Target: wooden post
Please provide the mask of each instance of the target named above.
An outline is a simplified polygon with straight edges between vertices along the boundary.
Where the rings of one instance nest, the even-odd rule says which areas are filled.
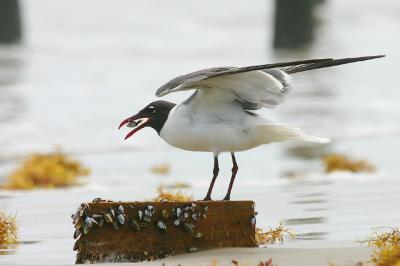
[[[0,3],[0,43],[14,43],[20,41],[22,33],[21,26],[20,16],[19,1],[17,0],[1,0]]]
[[[223,247],[256,247],[255,232],[254,201],[204,201],[182,202],[109,202],[101,201],[81,205],[72,217],[76,228],[74,236],[78,238],[73,249],[77,251],[76,263],[123,262],[133,262],[158,259],[175,254],[200,250]]]
[[[275,0],[275,13],[274,36],[274,42],[273,44],[274,48],[301,48],[311,43],[314,38],[315,18],[313,13],[316,5],[324,2],[320,0]]]

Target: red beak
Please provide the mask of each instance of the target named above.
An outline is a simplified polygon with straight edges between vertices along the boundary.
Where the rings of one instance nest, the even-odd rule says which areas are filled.
[[[138,131],[146,126],[146,125],[150,120],[150,118],[142,117],[138,116],[140,115],[136,115],[122,121],[119,126],[119,129],[124,126],[124,125],[132,122],[136,122],[136,127],[126,135],[125,140],[132,136],[134,134]],[[136,121],[137,120],[139,121]]]
[[[128,118],[122,121],[119,126],[118,129],[119,129],[126,124],[127,124],[132,121],[132,118],[134,117],[129,117],[131,118]]]

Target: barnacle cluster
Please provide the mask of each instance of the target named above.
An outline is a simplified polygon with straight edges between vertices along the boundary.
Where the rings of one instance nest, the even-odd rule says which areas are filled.
[[[274,229],[272,228],[268,228],[270,229],[266,231],[260,228],[256,228],[256,242],[260,245],[272,244],[279,243],[283,243],[283,237],[286,235],[290,236],[294,236],[294,233],[289,230],[291,229],[286,228],[280,223],[278,227]]]
[[[88,234],[93,226],[103,227],[105,223],[111,224],[114,229],[118,230],[120,225],[123,225],[129,220],[125,213],[124,209],[122,205],[120,205],[115,208],[110,208],[106,211],[99,214],[94,214],[90,215],[89,212],[90,207],[87,203],[83,203],[78,207],[76,212],[71,217],[73,221],[74,227],[75,225],[74,239],[78,239],[81,234]],[[97,197],[93,202],[98,202]]]
[[[375,265],[382,266],[400,266],[400,228],[377,228],[383,230],[377,230],[370,235],[367,239],[360,242],[374,248],[373,253],[371,256],[371,260]]]
[[[209,207],[205,206],[200,210],[195,208],[198,206],[194,203],[189,203],[191,204],[186,204],[176,208],[172,208],[171,212],[173,220],[173,225],[177,227],[181,227],[196,238],[201,238],[203,234],[199,232],[195,232],[195,222],[197,222],[202,218],[206,218],[206,213]],[[164,210],[161,212],[166,213]]]
[[[22,165],[8,176],[8,181],[4,187],[10,189],[24,189],[43,188],[64,187],[77,184],[77,176],[84,176],[89,174],[89,170],[87,168],[83,167],[76,161],[71,159],[61,152],[57,151],[57,152],[46,154],[33,154],[26,158]]]
[[[330,172],[339,171],[362,172],[372,172],[376,170],[375,167],[365,160],[352,159],[345,155],[341,154],[330,154],[323,157],[323,162],[325,166],[325,172],[330,173]]]
[[[15,244],[17,243],[18,237],[18,229],[17,225],[16,218],[15,216],[11,216],[1,211],[0,212],[0,245]]]
[[[165,201],[182,202],[194,200],[193,199],[191,195],[187,195],[183,193],[179,190],[178,191],[166,190],[164,186],[162,185],[160,185],[157,189],[157,194],[158,194],[154,199],[153,197],[152,201]]]
[[[74,238],[77,239],[83,234],[88,234],[93,227],[102,227],[109,223],[116,231],[121,226],[127,225],[136,231],[141,231],[151,225],[155,225],[162,233],[167,230],[166,221],[170,220],[173,226],[182,228],[189,233],[195,238],[202,238],[202,233],[196,231],[195,223],[202,218],[206,218],[207,206],[200,207],[193,203],[184,204],[179,207],[174,207],[170,209],[165,208],[160,210],[157,216],[155,215],[156,210],[152,205],[148,205],[141,207],[130,204],[128,207],[130,209],[131,217],[128,217],[123,206],[119,205],[115,207],[111,207],[106,211],[95,214],[90,214],[90,207],[88,203],[83,203],[78,208],[75,214],[71,215],[72,220],[75,227]],[[96,202],[102,201],[101,199],[97,198],[93,201]]]

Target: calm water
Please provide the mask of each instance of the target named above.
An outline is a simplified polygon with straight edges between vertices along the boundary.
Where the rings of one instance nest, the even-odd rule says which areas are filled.
[[[153,100],[155,89],[176,75],[205,67],[224,65],[249,65],[281,60],[331,56],[336,57],[376,54],[388,54],[384,60],[302,74],[295,77],[296,87],[282,107],[261,112],[272,119],[296,125],[313,134],[333,138],[333,143],[326,147],[314,148],[313,152],[341,152],[368,159],[379,168],[375,174],[354,174],[342,173],[325,175],[319,159],[304,159],[294,155],[298,144],[275,144],[238,154],[240,172],[233,193],[233,199],[254,199],[259,212],[258,225],[262,227],[276,226],[281,221],[297,233],[297,238],[285,241],[288,246],[354,245],[353,241],[368,234],[374,226],[397,226],[400,219],[399,167],[400,129],[400,94],[397,82],[397,63],[400,58],[398,31],[400,20],[400,4],[394,0],[382,4],[372,0],[344,1],[327,1],[319,10],[317,37],[310,47],[296,52],[274,52],[271,48],[272,38],[273,6],[267,1],[253,1],[250,6],[246,1],[203,1],[201,7],[185,1],[93,1],[38,0],[22,1],[26,34],[25,42],[20,46],[0,47],[0,175],[2,180],[24,154],[35,151],[48,151],[57,146],[70,153],[92,169],[87,186],[62,190],[19,192],[0,192],[0,207],[10,213],[17,213],[20,227],[21,246],[1,249],[0,263],[68,264],[74,262],[71,215],[80,203],[98,197],[116,200],[140,200],[154,196],[156,186],[184,180],[193,186],[188,192],[201,199],[206,192],[212,168],[211,154],[185,152],[167,146],[150,130],[144,130],[127,142],[121,141],[126,134],[117,130],[119,122]],[[229,156],[221,156],[221,176],[216,185],[214,198],[222,198],[229,181],[230,167]],[[148,168],[159,163],[170,163],[172,171],[168,176],[153,175]],[[166,97],[176,103],[189,95],[183,93]],[[288,172],[299,173],[296,179],[286,177]]]

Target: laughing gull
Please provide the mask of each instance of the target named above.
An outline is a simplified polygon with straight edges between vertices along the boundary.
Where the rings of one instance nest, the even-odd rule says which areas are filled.
[[[231,191],[238,168],[235,156],[235,152],[251,149],[264,144],[289,140],[293,140],[317,143],[328,143],[329,139],[307,135],[299,128],[284,124],[273,122],[253,112],[262,108],[272,108],[280,104],[291,89],[292,85],[290,74],[316,69],[379,58],[383,55],[352,58],[336,59],[319,59],[250,66],[246,67],[221,67],[204,69],[174,78],[156,91],[156,96],[160,97],[172,92],[194,90],[194,92],[188,99],[177,105],[166,101],[156,101],[149,104],[135,115],[126,119],[120,124],[119,128],[125,125],[135,128],[126,135],[125,140],[144,127],[151,127],[156,130],[160,137],[169,144],[181,149],[192,151],[212,152],[214,157],[213,176],[205,200],[210,200],[213,187],[219,171],[218,160],[218,155],[223,152],[230,152],[233,164],[232,173],[230,183],[224,200],[230,200]]]

